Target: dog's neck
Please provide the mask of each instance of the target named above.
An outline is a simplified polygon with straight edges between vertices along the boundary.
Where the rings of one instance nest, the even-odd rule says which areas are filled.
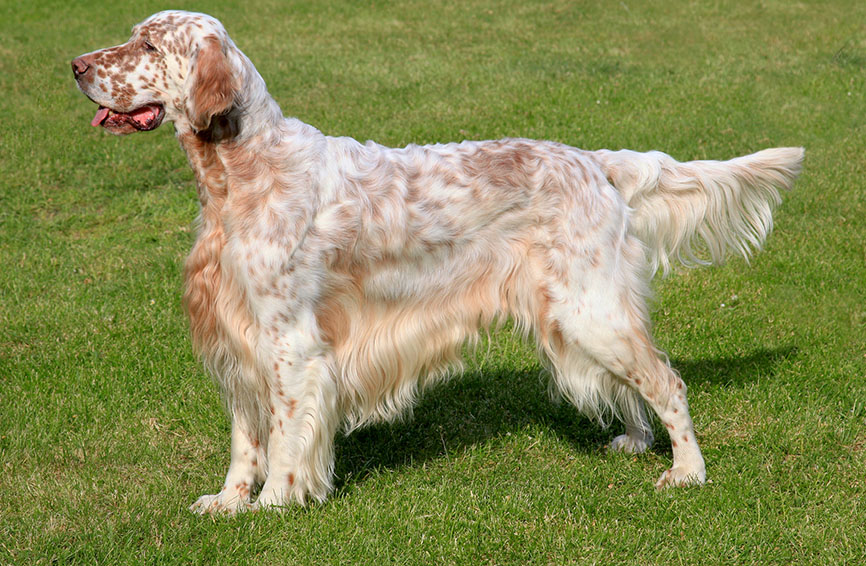
[[[240,108],[233,108],[227,115],[215,117],[207,130],[195,131],[186,125],[176,124],[176,136],[195,174],[201,208],[219,212],[231,191],[248,191],[252,188],[262,190],[279,185],[285,190],[287,186],[299,186],[292,179],[307,178],[304,172],[320,153],[325,136],[314,128],[294,118],[283,118],[276,102],[268,97],[272,106],[265,117]],[[311,180],[303,184],[310,188]]]
[[[191,167],[195,175],[199,199],[203,210],[215,206],[220,209],[227,195],[227,179],[225,161],[219,157],[217,150],[218,143],[214,143],[210,133],[203,135],[190,129],[176,128],[176,134],[179,142],[186,154]]]
[[[231,56],[240,83],[233,107],[226,113],[212,117],[206,129],[196,131],[188,120],[182,119],[175,123],[176,135],[189,160],[196,177],[200,201],[203,207],[215,205],[219,208],[227,195],[229,178],[241,164],[236,156],[247,148],[263,149],[280,142],[280,132],[284,119],[279,105],[268,93],[264,80],[246,56],[236,49]]]

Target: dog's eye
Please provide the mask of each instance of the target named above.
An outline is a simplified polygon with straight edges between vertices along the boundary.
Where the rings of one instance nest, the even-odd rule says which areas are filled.
[[[152,52],[156,52],[157,50],[155,46],[149,41],[148,40],[144,40],[144,46],[147,51]]]

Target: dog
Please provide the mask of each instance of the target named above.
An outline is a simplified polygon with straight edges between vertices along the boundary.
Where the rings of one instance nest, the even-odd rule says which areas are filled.
[[[662,152],[585,151],[554,142],[513,139],[395,148],[328,136],[294,118],[285,118],[253,64],[234,44],[218,20],[202,14],[166,10],[135,26],[129,42],[80,56],[71,63],[77,86],[99,107],[91,124],[116,135],[152,130],[169,120],[195,174],[200,208],[197,239],[186,263],[184,301],[195,349],[218,384],[231,419],[231,461],[221,491],[200,497],[190,508],[198,513],[230,513],[325,500],[333,486],[335,433],[375,422],[395,420],[410,408],[420,388],[459,371],[462,346],[477,340],[479,330],[509,318],[520,335],[533,340],[552,377],[552,387],[581,411],[603,422],[612,415],[624,422],[625,432],[610,442],[611,451],[643,453],[654,442],[645,404],[656,413],[671,438],[673,462],[656,483],[657,488],[705,483],[706,471],[688,407],[685,385],[651,338],[647,304],[650,280],[658,270],[668,273],[673,263],[721,263],[729,252],[747,257],[761,246],[772,227],[772,213],[801,170],[803,148],[775,148],[727,161],[678,162]]]

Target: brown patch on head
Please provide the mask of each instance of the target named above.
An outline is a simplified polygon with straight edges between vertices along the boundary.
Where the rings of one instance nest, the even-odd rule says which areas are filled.
[[[188,116],[194,128],[199,131],[205,130],[211,125],[211,121],[214,117],[228,112],[234,104],[235,92],[235,81],[230,63],[218,38],[214,36],[208,36],[193,61],[192,68],[192,86],[188,94],[187,105]]]

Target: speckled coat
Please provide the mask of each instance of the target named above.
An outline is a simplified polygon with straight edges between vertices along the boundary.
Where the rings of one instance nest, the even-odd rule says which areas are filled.
[[[670,432],[674,465],[659,478],[658,487],[704,482],[706,476],[682,381],[652,343],[646,306],[650,278],[659,267],[667,272],[673,259],[694,263],[693,240],[700,239],[713,261],[760,246],[772,226],[772,209],[779,201],[779,189],[789,188],[800,168],[802,149],[774,149],[725,162],[677,162],[661,152],[585,151],[551,142],[518,139],[395,148],[332,137],[282,114],[252,63],[237,49],[217,20],[202,14],[163,11],[135,27],[128,43],[78,57],[72,67],[81,90],[101,107],[92,123],[118,135],[152,129],[169,119],[195,173],[201,207],[198,236],[187,263],[185,299],[195,348],[220,386],[232,421],[231,464],[221,491],[201,497],[191,508],[199,512],[229,512],[324,499],[332,487],[335,432],[375,421],[392,420],[411,407],[418,387],[459,370],[462,347],[477,340],[479,330],[506,319],[535,344],[552,377],[552,389],[602,422],[611,414],[624,421],[626,432],[611,441],[611,450],[643,452],[654,441],[643,404],[648,403]],[[256,486],[262,486],[255,503],[250,496]]]

